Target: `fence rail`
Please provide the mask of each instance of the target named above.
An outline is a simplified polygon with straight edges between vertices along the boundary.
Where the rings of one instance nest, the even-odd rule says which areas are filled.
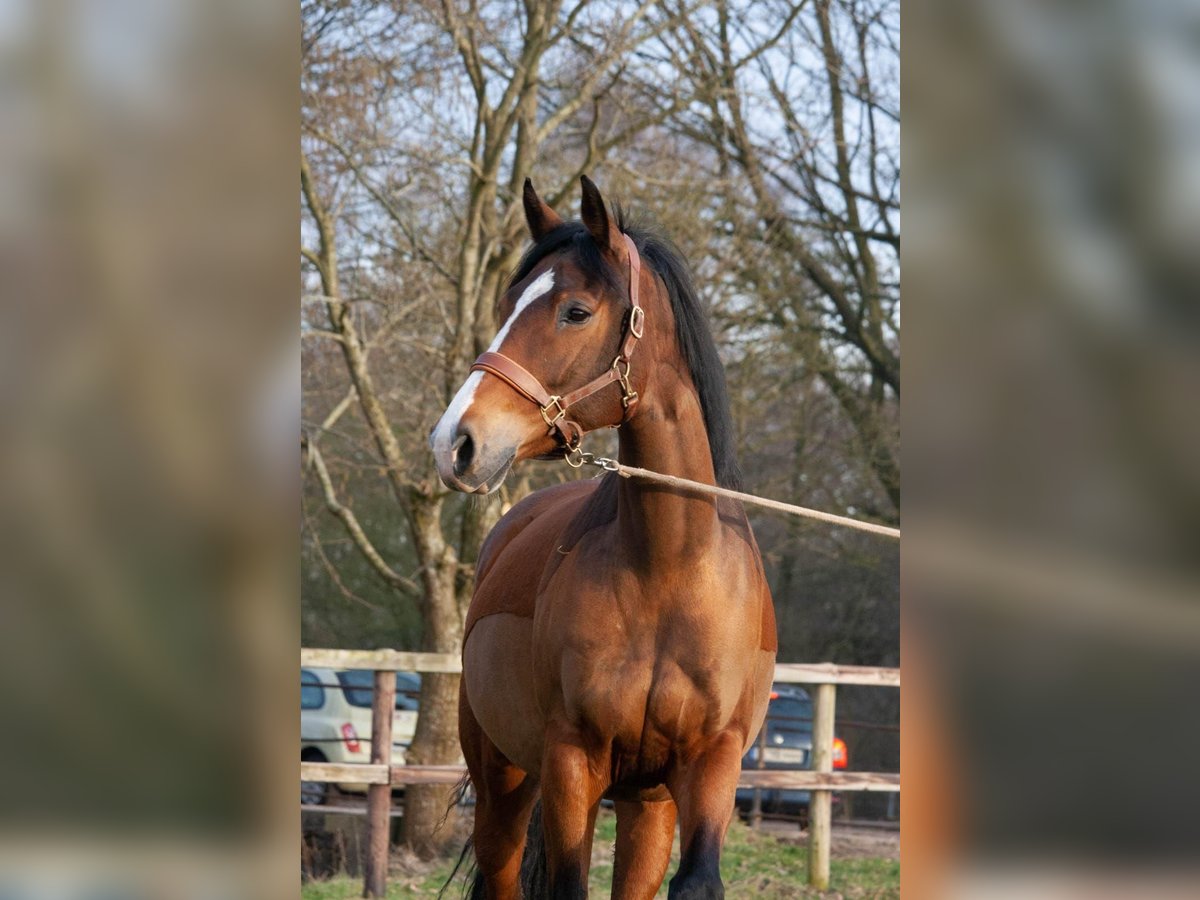
[[[900,669],[842,665],[830,663],[810,664],[776,663],[775,681],[789,683],[881,686],[900,687]]]
[[[374,671],[371,762],[346,764],[300,762],[301,781],[368,785],[368,858],[366,862],[364,896],[385,897],[391,787],[420,784],[455,784],[467,771],[462,765],[390,765],[392,710],[395,686],[391,673],[402,671],[429,673],[461,673],[461,660],[457,655],[385,650],[370,651],[305,648],[301,650],[301,668],[361,669]],[[809,790],[809,884],[826,891],[829,882],[832,791],[899,792],[900,776],[895,773],[832,772],[833,727],[837,685],[860,685],[899,688],[900,669],[839,665],[831,663],[809,664],[777,663],[774,681],[817,686],[813,693],[813,745],[811,770],[743,769],[739,787]],[[757,789],[753,814],[761,818]]]
[[[353,784],[403,786],[413,784],[457,784],[468,771],[461,765],[408,765],[390,766],[386,764],[301,762],[301,777],[302,781]],[[747,769],[742,772],[738,786],[745,788],[779,788],[783,789],[886,792],[899,790],[899,775],[892,773],[817,772],[800,770],[761,770]]]
[[[432,673],[461,673],[461,658],[456,654],[429,653],[389,650],[356,650],[303,648],[300,652],[302,667],[320,668],[380,670]],[[807,664],[777,663],[774,680],[782,683],[860,685],[900,687],[900,669],[843,665],[829,663]]]
[[[319,649],[301,648],[301,667],[321,668],[379,670],[431,673],[461,673],[461,658],[456,654],[428,653],[401,651],[386,649],[372,650]]]

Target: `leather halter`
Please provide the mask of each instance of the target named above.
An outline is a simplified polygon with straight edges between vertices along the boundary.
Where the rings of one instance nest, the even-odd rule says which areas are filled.
[[[633,240],[627,235],[622,235],[628,248],[631,308],[624,327],[624,336],[619,353],[608,370],[582,387],[563,396],[551,394],[531,372],[500,352],[488,351],[481,354],[472,366],[471,371],[487,372],[500,378],[520,394],[538,406],[550,434],[557,433],[568,452],[578,449],[585,429],[567,416],[568,409],[612,383],[618,383],[621,388],[624,413],[618,425],[623,423],[631,417],[638,401],[638,393],[633,391],[629,380],[631,368],[630,359],[643,333],[645,313],[639,302],[640,258]]]

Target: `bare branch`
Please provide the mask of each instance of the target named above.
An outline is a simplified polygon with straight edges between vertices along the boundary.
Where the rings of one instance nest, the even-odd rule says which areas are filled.
[[[352,385],[343,398],[333,409],[321,424],[320,429],[322,432],[326,432],[333,428],[341,417],[357,397],[357,393]]]
[[[420,596],[422,592],[418,584],[395,571],[386,562],[366,534],[353,511],[340,502],[321,453],[315,441],[305,440],[305,445],[309,459],[321,485],[327,509],[341,521],[347,533],[363,556],[377,573],[392,587],[414,596]]]

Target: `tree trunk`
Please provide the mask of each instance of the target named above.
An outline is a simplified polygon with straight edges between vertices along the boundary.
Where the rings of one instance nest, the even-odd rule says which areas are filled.
[[[460,675],[455,674],[425,674],[422,678],[419,719],[415,736],[406,757],[409,764],[451,764],[459,761],[461,757],[458,735],[457,714]],[[438,828],[445,821],[451,821],[445,816],[455,793],[452,785],[409,785],[405,792],[403,824],[403,840],[421,859],[430,859],[442,854],[453,837],[450,827]]]
[[[422,571],[421,576],[424,588],[422,651],[448,653],[460,653],[464,614],[457,589],[459,560],[454,548],[445,541],[441,523],[444,495],[439,490],[425,494],[415,488],[410,495],[411,526]],[[457,722],[459,675],[426,673],[422,677],[420,708],[416,733],[407,754],[407,762],[415,764],[453,764],[461,760]],[[420,858],[431,859],[443,850],[450,837],[446,830],[439,831],[453,792],[452,785],[414,785],[406,787],[403,824],[403,840]]]

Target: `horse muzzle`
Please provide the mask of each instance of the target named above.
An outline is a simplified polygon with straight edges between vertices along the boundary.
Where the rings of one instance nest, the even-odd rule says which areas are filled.
[[[490,494],[499,488],[513,465],[516,455],[516,448],[496,447],[477,438],[470,427],[460,423],[452,436],[435,433],[432,443],[436,462],[440,478],[447,487],[465,493]]]

